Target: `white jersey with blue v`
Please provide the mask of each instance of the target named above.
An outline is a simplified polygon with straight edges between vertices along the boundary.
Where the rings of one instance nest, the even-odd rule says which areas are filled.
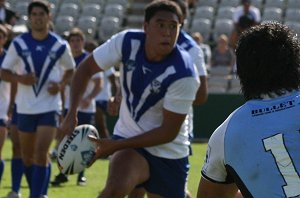
[[[157,62],[148,61],[145,52],[145,40],[146,36],[144,32],[139,30],[131,30],[121,32],[114,36],[107,42],[95,49],[93,53],[96,63],[105,70],[122,62],[120,69],[120,80],[123,98],[121,103],[120,116],[114,129],[114,134],[126,138],[138,135],[146,132],[161,125],[163,116],[163,109],[180,114],[187,114],[195,97],[196,92],[199,86],[199,82],[196,70],[190,57],[186,51],[177,46],[173,50],[164,60]],[[189,146],[188,132],[183,126],[178,135],[172,142],[166,144],[145,148],[152,154],[156,156],[172,159],[177,159],[185,157],[189,155]]]
[[[61,102],[59,94],[53,96],[49,94],[47,90],[49,82],[60,82],[62,78],[64,71],[69,69],[73,69],[75,65],[70,49],[66,41],[62,40],[59,36],[54,33],[50,32],[44,40],[37,40],[33,38],[30,32],[17,36],[12,42],[8,50],[8,52],[3,62],[3,69],[7,69],[20,75],[34,73],[38,80],[34,85],[30,86],[19,83],[18,86],[18,90],[16,98],[16,103],[18,106],[18,113],[29,114],[43,113],[61,109]]]

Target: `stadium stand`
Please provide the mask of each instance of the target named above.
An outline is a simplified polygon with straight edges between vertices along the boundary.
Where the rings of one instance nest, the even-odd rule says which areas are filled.
[[[127,28],[142,28],[144,19],[143,14],[144,9],[149,0],[48,0],[51,4],[53,15],[53,19],[56,31],[61,34],[73,27],[78,26],[86,32],[88,38],[94,39],[101,43],[111,37],[112,34]],[[232,15],[236,6],[240,4],[240,0],[198,0],[195,6],[191,7],[190,12],[184,25],[184,29],[188,32],[200,32],[203,36],[204,42],[209,44],[212,48],[215,46],[218,35],[223,34],[230,35],[234,27],[232,20]],[[300,35],[300,0],[252,0],[252,5],[257,7],[261,10],[262,21],[266,21],[275,20],[283,23],[287,25]],[[10,7],[19,13],[20,18],[16,25],[27,25],[27,7],[29,0],[6,0]],[[237,93],[239,88],[234,79],[227,76],[227,87],[224,92]],[[220,88],[213,85],[213,90],[224,90],[224,87]],[[213,84],[219,84],[213,82],[215,77],[209,80]],[[218,79],[217,82],[222,80]]]

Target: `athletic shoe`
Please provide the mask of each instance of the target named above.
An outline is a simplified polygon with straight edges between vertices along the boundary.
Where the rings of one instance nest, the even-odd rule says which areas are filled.
[[[77,185],[80,186],[85,186],[86,185],[86,181],[87,181],[86,177],[80,177],[77,181]]]
[[[58,186],[62,183],[65,183],[69,181],[67,176],[64,174],[61,173],[56,176],[55,177],[54,181],[53,181],[50,183],[54,186]]]
[[[21,193],[17,193],[13,191],[12,191],[8,193],[7,198],[21,198]]]
[[[46,195],[41,195],[40,198],[48,198],[48,196]]]

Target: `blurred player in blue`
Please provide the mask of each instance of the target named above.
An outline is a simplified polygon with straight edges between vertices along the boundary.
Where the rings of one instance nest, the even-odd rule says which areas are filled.
[[[276,22],[270,22],[250,28],[242,33],[236,49],[237,61],[237,74],[240,80],[243,94],[247,102],[235,111],[218,127],[209,140],[205,163],[202,169],[202,176],[198,191],[198,197],[214,198],[219,197],[233,197],[239,188],[244,197],[300,197],[300,143],[300,121],[300,94],[299,90],[300,80],[300,44],[296,35],[288,27]]]
[[[30,190],[30,198],[39,198],[45,196],[50,176],[50,163],[48,157],[49,148],[55,136],[59,120],[59,114],[62,108],[61,105],[60,90],[64,85],[71,78],[75,64],[68,44],[57,35],[49,30],[50,13],[49,2],[41,0],[31,1],[28,7],[28,15],[31,29],[30,32],[22,34],[14,39],[9,47],[7,55],[4,60],[1,75],[2,79],[11,82],[18,82],[18,89],[16,99],[18,118],[17,128],[18,126],[22,158],[25,168],[25,172]]]
[[[89,83],[87,91],[86,91],[82,100],[80,103],[78,110],[78,125],[86,124],[90,124],[95,125],[95,119],[96,105],[95,98],[101,90],[101,85],[102,71],[93,76]],[[83,60],[88,56],[89,52],[85,51],[84,48],[85,36],[81,29],[77,28],[73,28],[67,37],[71,50],[76,66]],[[69,108],[70,84],[68,83],[63,91],[64,93],[64,114],[65,116]],[[52,185],[56,186],[68,181],[68,176],[60,172],[51,183]],[[86,185],[86,178],[83,171],[78,174],[77,181],[77,185],[83,186]],[[58,143],[60,142],[64,135],[65,134],[58,134]]]
[[[8,118],[8,114],[10,106],[10,98],[11,84],[7,82],[3,81],[0,77],[0,128],[0,185],[2,178],[3,174],[5,165],[5,163],[2,157],[2,150],[7,134]],[[4,25],[0,25],[0,70],[3,61],[6,54],[6,50],[4,48],[5,42],[6,44],[8,34],[7,30]]]
[[[112,139],[93,139],[98,145],[96,158],[112,155],[110,162],[109,172],[106,184],[99,197],[125,197],[138,185],[144,187],[148,193],[148,197],[185,198],[185,185],[189,169],[188,157],[189,153],[189,138],[187,130],[181,127],[185,118],[191,107],[199,87],[198,75],[191,58],[186,51],[176,45],[182,21],[182,12],[176,3],[168,0],[157,0],[150,3],[145,10],[144,30],[131,30],[123,31],[115,35],[109,40],[94,50],[92,55],[81,63],[73,79],[71,89],[71,104],[68,114],[59,129],[70,135],[76,125],[77,109],[80,99],[91,76],[99,71],[106,70],[121,62],[124,65],[120,67],[120,79],[122,91],[122,99],[119,118],[115,126]]]

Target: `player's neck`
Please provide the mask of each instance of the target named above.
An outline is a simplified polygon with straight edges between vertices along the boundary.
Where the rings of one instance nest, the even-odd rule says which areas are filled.
[[[74,58],[76,58],[83,54],[84,50],[80,50],[78,51],[72,51],[72,54]]]
[[[49,31],[47,30],[43,30],[45,31],[32,31],[31,33],[33,38],[37,40],[45,40],[43,39],[47,38]]]

